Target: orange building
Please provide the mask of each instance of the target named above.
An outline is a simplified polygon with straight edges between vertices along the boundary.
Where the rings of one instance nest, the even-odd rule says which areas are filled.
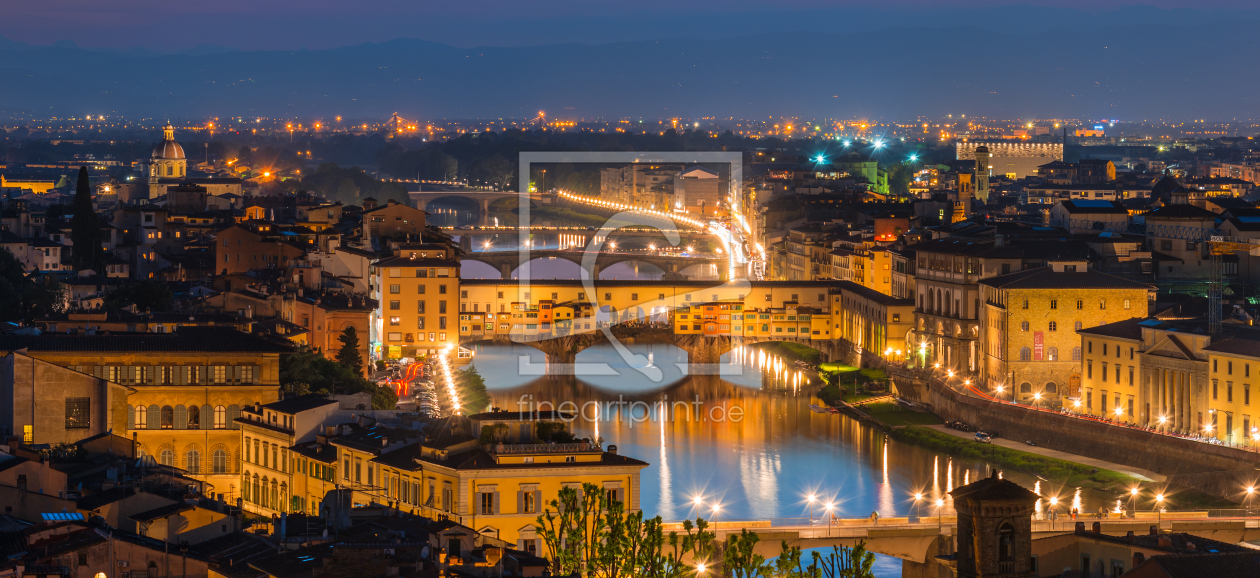
[[[306,253],[306,249],[284,238],[274,223],[259,220],[240,223],[217,232],[215,247],[215,271],[219,274],[235,274],[257,269],[282,266],[290,260],[299,258]]]

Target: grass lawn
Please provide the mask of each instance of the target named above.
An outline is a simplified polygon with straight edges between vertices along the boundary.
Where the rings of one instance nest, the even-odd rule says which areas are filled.
[[[915,445],[961,457],[991,462],[1003,467],[1073,486],[1105,490],[1118,490],[1129,487],[1133,480],[1130,476],[1109,470],[1100,470],[1091,474],[1093,467],[1072,462],[988,444],[984,444],[918,426],[893,430],[890,436],[898,441]]]
[[[874,403],[858,408],[862,411],[892,426],[930,425],[943,423],[940,419],[931,413],[914,411],[893,403]]]

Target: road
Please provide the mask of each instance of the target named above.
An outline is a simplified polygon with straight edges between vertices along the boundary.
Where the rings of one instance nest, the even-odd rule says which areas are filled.
[[[1138,478],[1143,481],[1149,481],[1162,482],[1167,480],[1166,476],[1147,470],[1068,453],[1041,447],[1029,446],[1020,441],[1016,441],[1003,438],[993,439],[994,444],[1006,448],[1082,464],[1118,472]],[[948,428],[942,425],[930,425],[925,427],[960,438],[974,441],[974,433],[960,431]]]

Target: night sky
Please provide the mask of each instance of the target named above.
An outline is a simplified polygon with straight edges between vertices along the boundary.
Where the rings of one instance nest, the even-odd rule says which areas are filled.
[[[837,33],[895,26],[927,27],[968,23],[1008,31],[1022,27],[1084,29],[1119,21],[1152,19],[1167,21],[1237,18],[1236,9],[1248,12],[1243,17],[1260,19],[1255,0],[1149,0],[1140,8],[1125,0],[1069,0],[1020,3],[986,0],[884,0],[880,1],[760,0],[655,0],[616,1],[568,0],[541,1],[501,0],[217,0],[211,3],[175,0],[0,0],[0,36],[34,46],[69,40],[82,47],[182,51],[201,45],[246,50],[322,49],[402,38],[422,39],[461,47],[535,45],[570,42],[595,43],[682,38],[725,38],[776,31],[797,34],[811,31]],[[1192,13],[1164,13],[1193,7]]]

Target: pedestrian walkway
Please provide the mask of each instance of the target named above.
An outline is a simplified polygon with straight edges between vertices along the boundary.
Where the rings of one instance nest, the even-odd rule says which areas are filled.
[[[1102,469],[1110,470],[1134,477],[1146,482],[1162,482],[1166,480],[1166,476],[1151,471],[1102,460],[1036,446],[1030,446],[1020,441],[1016,441],[1003,438],[992,439],[993,444],[1010,449],[1068,461]],[[948,428],[942,425],[923,426],[939,432],[974,441],[974,433],[960,431]]]

